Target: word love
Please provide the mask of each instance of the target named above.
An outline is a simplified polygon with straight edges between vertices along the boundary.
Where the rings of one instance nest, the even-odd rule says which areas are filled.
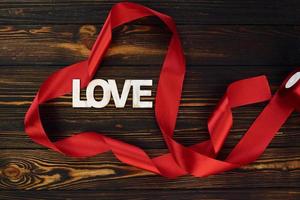
[[[110,79],[106,81],[102,79],[95,79],[88,84],[86,91],[86,101],[80,99],[80,79],[73,79],[72,84],[72,106],[75,108],[93,107],[94,108],[102,108],[108,105],[112,96],[114,101],[115,107],[118,108],[124,108],[131,88],[132,86],[132,108],[152,108],[152,101],[141,101],[141,96],[151,96],[151,90],[142,90],[140,86],[152,86],[152,80],[125,80],[125,81],[121,95],[119,95],[116,82],[115,80]],[[103,95],[101,100],[96,100],[94,96],[96,86],[97,87],[102,87]]]

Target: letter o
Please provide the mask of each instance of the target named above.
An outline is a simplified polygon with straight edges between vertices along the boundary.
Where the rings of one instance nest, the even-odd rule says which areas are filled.
[[[91,81],[88,86],[86,91],[87,103],[89,107],[100,108],[102,108],[106,106],[109,102],[111,97],[111,93],[109,83],[102,79],[96,79],[92,81]],[[94,97],[94,91],[96,86],[98,86],[102,87],[103,91],[103,96],[101,101],[97,101]]]

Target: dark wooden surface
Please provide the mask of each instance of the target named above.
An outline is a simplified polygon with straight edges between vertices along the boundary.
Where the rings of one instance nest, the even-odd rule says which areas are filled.
[[[109,153],[86,159],[69,158],[51,151],[32,142],[24,132],[23,122],[24,116],[39,86],[52,72],[67,65],[87,58],[93,43],[111,6],[118,1],[94,0],[57,1],[47,0],[1,0],[0,5],[0,199],[172,199],[300,199],[300,114],[294,113],[284,125],[260,159],[254,163],[232,171],[200,179],[189,176],[171,180],[122,164]],[[295,0],[251,1],[206,1],[202,0],[154,1],[136,1],[172,16],[177,22],[187,60],[187,72],[175,135],[176,139],[187,146],[207,139],[206,120],[229,83],[240,79],[263,74],[268,76],[274,92],[286,75],[300,63],[300,2]],[[71,109],[71,96],[67,95],[43,106],[41,111],[45,128],[51,133],[51,139],[56,140],[67,136],[74,132],[89,130],[98,131],[144,148],[153,157],[167,151],[154,119],[154,111],[150,109],[132,109],[130,99],[125,109],[115,109],[112,104],[103,109]],[[153,97],[154,97],[157,80],[170,35],[164,26],[155,18],[146,18],[115,29],[113,42],[96,78],[113,78],[120,82],[125,79],[154,79]],[[263,108],[264,103],[241,108],[234,111],[235,123],[232,131],[224,146],[221,157],[225,156],[240,139],[251,123]]]

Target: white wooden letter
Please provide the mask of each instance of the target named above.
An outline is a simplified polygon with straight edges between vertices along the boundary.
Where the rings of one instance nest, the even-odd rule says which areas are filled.
[[[80,100],[80,79],[73,79],[72,84],[72,107],[77,108],[79,108],[88,107],[87,102],[87,101]]]
[[[129,80],[125,80],[125,81],[122,92],[121,97],[119,97],[118,89],[117,88],[116,81],[111,79],[107,81],[109,82],[110,88],[115,105],[116,108],[124,108],[126,103],[131,86],[131,81]]]
[[[133,80],[132,79],[131,84],[133,87],[133,108],[152,108],[152,101],[143,101],[143,103],[140,99],[141,96],[151,96],[151,90],[141,90],[140,86],[152,86],[152,80]]]
[[[100,79],[96,79],[92,81],[91,81],[88,86],[86,92],[87,99],[87,103],[89,107],[99,108],[103,108],[104,107],[109,103],[111,95],[110,87],[108,83],[104,80]],[[96,86],[98,86],[102,87],[103,91],[103,96],[101,101],[97,101],[94,97],[94,91]]]

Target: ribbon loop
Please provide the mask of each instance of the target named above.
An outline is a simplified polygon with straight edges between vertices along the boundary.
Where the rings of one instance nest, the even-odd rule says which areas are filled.
[[[231,84],[208,121],[208,128],[211,139],[188,147],[177,142],[173,137],[180,102],[185,71],[185,59],[180,40],[174,21],[171,17],[140,5],[132,3],[123,2],[115,5],[110,12],[100,33],[92,49],[89,59],[61,69],[54,73],[42,84],[25,116],[25,131],[34,141],[38,143],[68,156],[79,157],[88,157],[108,151],[112,151],[119,160],[130,165],[167,177],[172,178],[188,174],[198,177],[202,177],[236,168],[253,161],[261,155],[276,133],[294,109],[300,107],[300,83],[288,89],[281,89],[272,98],[268,82],[265,76],[260,76],[235,82]],[[165,23],[172,33],[167,53],[163,63],[157,88],[157,94],[155,100],[155,114],[157,123],[170,152],[151,159],[141,148],[106,136],[100,133],[92,132],[83,132],[75,134],[70,137],[54,142],[50,141],[41,121],[39,111],[39,105],[53,99],[70,92],[72,79],[81,79],[81,88],[85,88],[96,72],[110,44],[112,36],[112,29],[129,22],[147,16],[156,16]],[[242,106],[266,101],[271,100],[227,158],[223,161],[216,159],[232,126],[233,120],[232,109]]]

